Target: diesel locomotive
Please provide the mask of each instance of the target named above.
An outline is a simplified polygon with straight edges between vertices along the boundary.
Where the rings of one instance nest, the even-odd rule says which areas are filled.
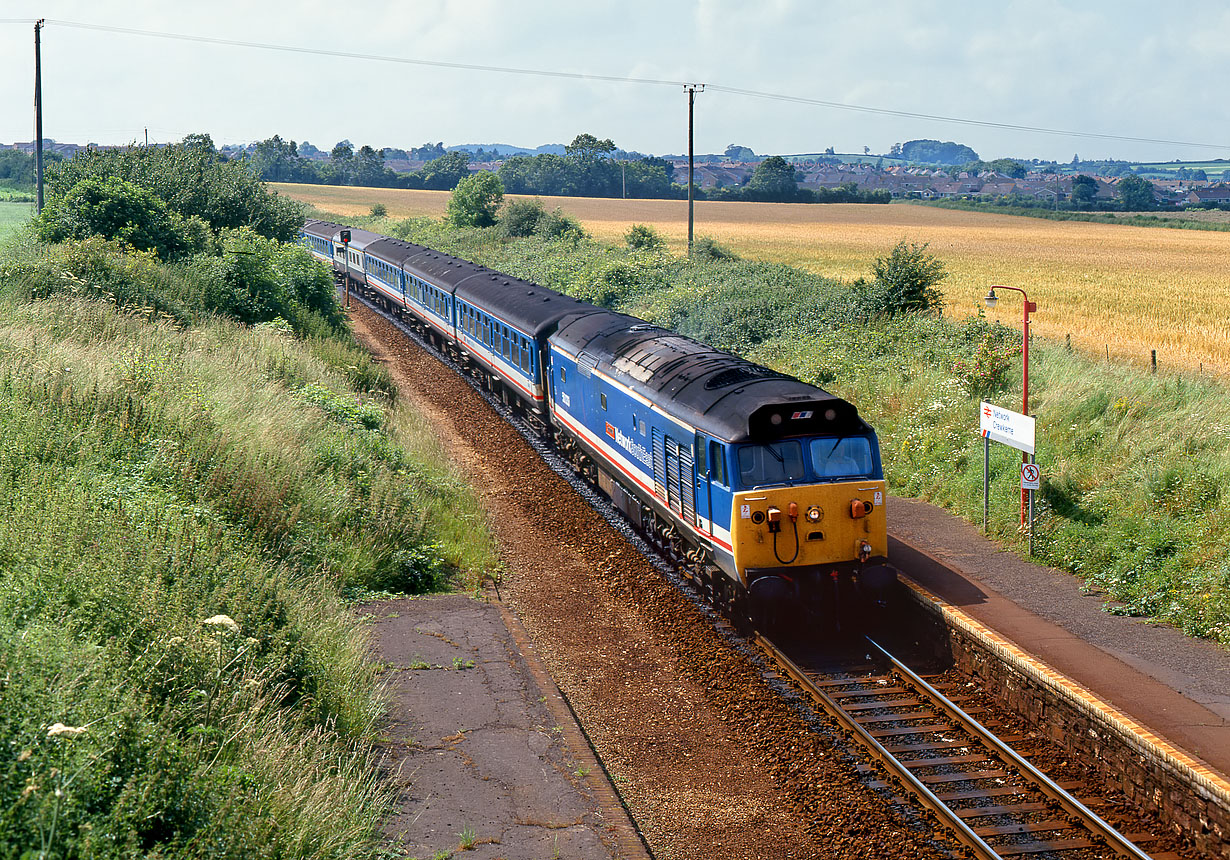
[[[887,563],[886,492],[876,435],[850,403],[819,388],[628,315],[613,312],[537,285],[418,245],[329,222],[308,221],[301,230],[302,241],[316,258],[330,265],[339,281],[415,327],[505,403],[570,460],[574,469],[601,490],[634,527],[681,564],[713,602],[738,621],[834,630],[861,626],[865,611],[882,602],[896,576]]]

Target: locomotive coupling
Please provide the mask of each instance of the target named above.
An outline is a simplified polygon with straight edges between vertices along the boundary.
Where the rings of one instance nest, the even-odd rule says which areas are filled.
[[[791,501],[788,505],[788,515],[792,522],[797,522],[798,516],[798,506],[796,502]]]

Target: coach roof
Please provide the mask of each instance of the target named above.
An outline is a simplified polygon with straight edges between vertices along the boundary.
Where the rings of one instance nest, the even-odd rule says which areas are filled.
[[[428,252],[428,249],[423,246],[397,239],[385,237],[368,245],[364,250],[368,255],[384,261],[396,267],[400,267],[407,261],[417,256]]]
[[[553,330],[558,320],[581,309],[597,309],[583,301],[566,296],[548,288],[498,272],[468,261],[431,251],[426,251],[405,261],[406,271],[500,318],[505,322],[534,337]]]

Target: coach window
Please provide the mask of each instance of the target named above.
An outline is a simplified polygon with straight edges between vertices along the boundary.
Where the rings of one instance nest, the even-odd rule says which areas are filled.
[[[530,352],[528,342],[522,337],[520,347],[520,367],[527,375],[530,371]]]
[[[605,393],[600,393],[600,400],[602,410],[607,410],[607,397]]]
[[[562,367],[559,368],[560,372],[560,380],[561,384],[566,383],[566,368]]]

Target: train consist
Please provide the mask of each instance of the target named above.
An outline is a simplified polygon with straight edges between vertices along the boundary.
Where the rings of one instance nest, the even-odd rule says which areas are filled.
[[[886,562],[885,488],[876,435],[850,403],[816,387],[645,322],[415,244],[328,222],[308,221],[301,230],[302,241],[315,257],[330,264],[340,281],[414,327],[513,409],[570,460],[575,470],[599,488],[632,525],[687,569],[713,603],[738,620],[751,619],[760,626],[790,625],[831,630],[860,626],[862,613],[881,600],[896,576]]]

